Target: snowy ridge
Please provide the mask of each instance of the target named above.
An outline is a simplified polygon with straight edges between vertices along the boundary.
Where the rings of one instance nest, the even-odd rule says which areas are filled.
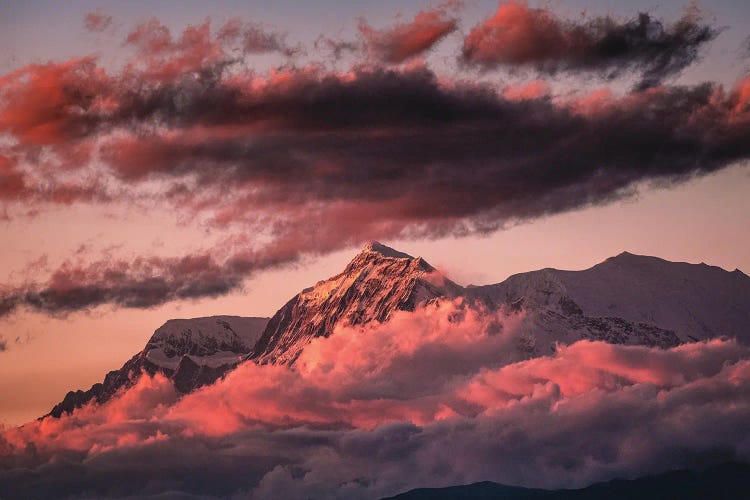
[[[118,370],[110,371],[101,383],[96,384],[86,391],[70,391],[63,400],[52,409],[49,415],[58,417],[93,400],[99,403],[107,401],[119,390],[130,385],[143,373],[151,375],[160,373],[171,379],[179,392],[186,393],[213,382],[235,367],[252,348],[268,322],[268,318],[249,318],[233,316],[213,316],[201,318],[169,320],[154,332],[144,349],[129,360]]]
[[[654,257],[640,256],[625,252],[581,272],[544,269],[512,276],[502,283],[467,289],[470,295],[491,306],[497,306],[504,303],[547,314],[557,313],[566,318],[579,316],[606,321],[624,321],[632,325],[645,325],[663,332],[672,332],[676,338],[669,342],[687,342],[723,336],[735,337],[744,341],[750,341],[750,278],[738,270],[729,272],[717,267],[704,264],[676,263]]]
[[[215,316],[211,317],[188,319],[172,319],[156,330],[144,349],[146,359],[159,366],[173,369],[179,364],[181,356],[189,356],[196,364],[215,367],[236,361],[251,350],[257,341],[267,322],[266,318],[247,318],[232,316]]]

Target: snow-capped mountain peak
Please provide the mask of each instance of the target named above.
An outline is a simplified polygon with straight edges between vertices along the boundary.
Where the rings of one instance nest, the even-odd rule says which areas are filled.
[[[629,335],[631,339],[664,346],[721,336],[727,336],[750,339],[750,279],[741,272],[729,272],[717,266],[668,261],[660,258],[624,252],[583,271],[545,269],[514,275],[501,283],[468,289],[470,294],[492,307],[496,307],[503,303],[512,304],[547,315],[554,313],[569,320],[550,319],[549,323],[575,330],[570,323],[577,316],[582,316],[599,330],[602,322],[609,322],[614,329],[622,321],[627,322],[623,334],[645,325],[654,335],[645,331],[641,340]]]
[[[413,310],[417,304],[439,297],[459,295],[464,289],[443,276],[422,258],[415,258],[374,241],[368,243],[364,248],[346,267],[343,272],[310,288],[304,290],[292,299],[272,318],[250,357],[260,362],[292,363],[307,343],[314,337],[330,335],[337,325],[358,325],[373,321],[386,321],[395,310]]]
[[[414,259],[411,255],[398,251],[379,242],[374,240],[370,240],[364,247],[361,253],[375,253],[379,254],[384,257]]]

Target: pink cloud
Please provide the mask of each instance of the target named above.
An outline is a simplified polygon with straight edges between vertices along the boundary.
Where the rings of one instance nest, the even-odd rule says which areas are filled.
[[[0,78],[0,96],[2,100],[0,107],[0,131],[9,133],[24,143],[35,145],[60,144],[92,133],[97,123],[96,110],[98,102],[107,96],[107,79],[103,70],[98,67],[93,57],[72,59],[64,63],[53,63],[25,66]]]
[[[519,101],[537,99],[550,95],[551,90],[548,84],[543,80],[535,80],[530,82],[522,84],[508,86],[504,89],[502,94],[504,98],[513,101]]]
[[[130,61],[127,72],[138,71],[138,78],[146,78],[164,82],[170,81],[179,76],[194,71],[209,70],[225,56],[221,44],[212,37],[209,22],[194,26],[188,26],[182,33],[179,38],[173,39],[169,29],[154,18],[148,21],[139,25],[129,33],[126,39],[126,43],[136,48],[137,56]]]
[[[449,15],[449,9],[455,7],[451,3],[437,8],[418,12],[411,21],[399,23],[392,27],[381,30],[377,30],[369,26],[365,20],[361,19],[359,25],[359,30],[369,51],[380,61],[392,64],[397,64],[422,54],[430,49],[437,43],[457,29],[457,20]]]
[[[463,55],[464,59],[480,64],[489,65],[505,62],[512,64],[521,64],[558,58],[562,56],[569,48],[568,34],[558,19],[549,10],[530,8],[523,2],[512,0],[505,3],[500,3],[496,13],[473,28],[464,41]]]
[[[16,168],[16,162],[11,158],[0,155],[0,198],[12,199],[18,197],[23,193],[25,185],[23,176]]]
[[[94,11],[86,14],[84,18],[84,25],[87,30],[91,32],[102,32],[110,26],[112,22],[112,16],[107,15],[100,11]]]
[[[146,463],[157,459],[159,473],[173,478],[183,474],[184,449],[202,449],[199,468],[213,474],[218,466],[231,490],[280,495],[289,488],[303,495],[362,497],[383,496],[414,487],[486,480],[541,486],[572,486],[623,474],[635,474],[685,466],[685,460],[722,450],[750,459],[747,423],[750,416],[750,350],[731,339],[685,345],[667,350],[584,341],[561,347],[552,355],[528,360],[518,347],[520,318],[470,309],[460,302],[448,301],[396,315],[388,323],[360,328],[340,327],[331,337],[312,340],[293,367],[244,363],[224,379],[179,399],[167,378],[142,376],[133,387],[101,406],[89,405],[59,419],[46,419],[2,432],[0,439],[0,465],[53,469],[63,457],[88,469],[87,488],[97,488],[98,474],[130,468],[134,471],[131,495],[154,475]],[[221,452],[247,465],[234,477]]]

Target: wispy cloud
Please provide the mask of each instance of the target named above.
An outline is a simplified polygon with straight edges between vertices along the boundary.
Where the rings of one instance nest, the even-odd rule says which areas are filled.
[[[84,18],[84,25],[87,30],[91,32],[102,32],[109,28],[112,23],[112,16],[108,15],[101,11],[93,11],[86,14]]]

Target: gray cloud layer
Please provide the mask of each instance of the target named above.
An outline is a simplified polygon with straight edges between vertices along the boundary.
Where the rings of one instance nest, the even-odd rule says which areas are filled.
[[[215,296],[234,291],[256,270],[296,261],[303,254],[325,253],[367,240],[488,233],[513,223],[632,196],[640,184],[670,185],[746,161],[750,155],[750,84],[746,79],[730,90],[715,84],[652,87],[618,97],[599,93],[569,97],[505,92],[485,83],[441,78],[426,66],[388,67],[361,62],[344,72],[329,71],[320,66],[284,67],[262,75],[245,66],[248,53],[270,50],[294,55],[283,35],[232,19],[213,33],[209,23],[189,27],[178,37],[154,18],[131,31],[126,41],[136,54],[120,72],[108,73],[92,57],[25,67],[5,77],[0,86],[0,131],[14,138],[15,144],[0,149],[0,201],[7,204],[131,203],[149,195],[144,186],[158,183],[162,196],[154,202],[223,230],[263,235],[219,257],[214,249],[194,255],[64,265],[47,279],[4,286],[0,295],[0,317],[25,307],[54,315],[107,304],[129,307],[148,307],[174,300]],[[690,16],[667,28],[649,16],[624,24],[599,19],[596,24],[608,28],[599,39],[631,42],[658,72],[679,68],[691,61],[701,43],[682,40],[709,39],[715,31]],[[423,28],[452,28],[453,18],[438,8],[377,36],[392,35],[406,43]],[[510,3],[493,18],[496,26],[511,7],[532,20],[550,15]],[[605,50],[597,61],[629,66]],[[206,270],[182,269],[189,262],[204,262]]]

